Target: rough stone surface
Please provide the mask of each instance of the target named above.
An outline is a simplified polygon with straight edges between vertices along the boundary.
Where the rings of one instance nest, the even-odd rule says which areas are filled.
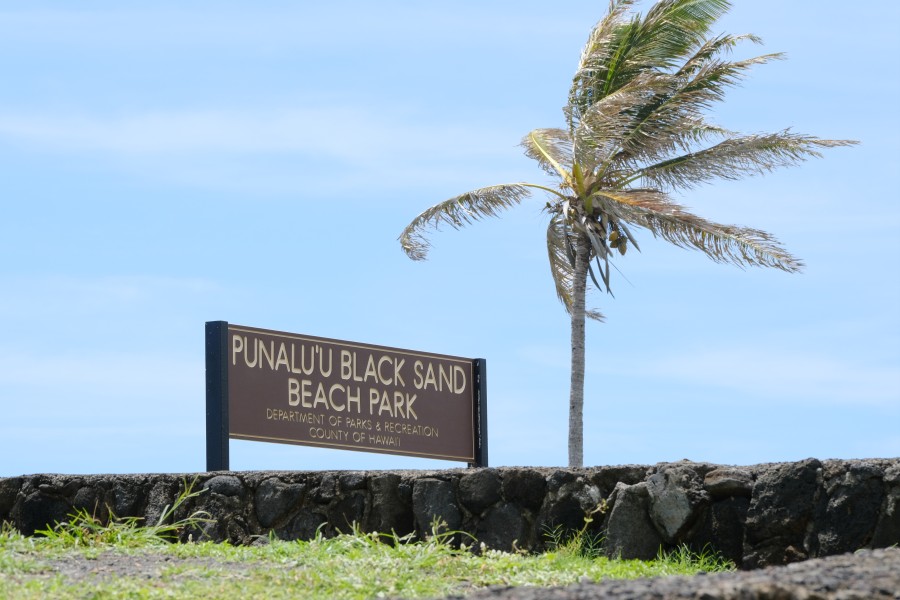
[[[411,533],[415,530],[411,488],[409,484],[404,482],[400,475],[388,473],[374,476],[369,480],[369,488],[371,496],[371,507],[367,523],[367,530],[371,531],[387,533],[393,532],[401,536]]]
[[[578,531],[585,527],[585,518],[594,513],[604,499],[601,495],[599,488],[581,473],[562,471],[557,470],[551,474],[547,487],[548,492],[540,512],[537,517],[538,530],[542,532],[555,531],[560,532]],[[594,520],[587,530],[592,534],[599,534],[599,522]]]
[[[700,513],[699,508],[708,504],[709,500],[708,494],[702,489],[702,481],[695,471],[681,465],[672,467],[665,467],[647,480],[647,489],[649,497],[649,511],[651,519],[666,543],[677,544],[683,541],[684,534],[697,519]]]
[[[15,504],[18,495],[24,482],[24,477],[12,477],[10,478],[0,479],[0,515],[9,514]]]
[[[17,518],[14,522],[19,530],[25,535],[32,535],[41,530],[51,528],[57,523],[64,522],[72,509],[71,505],[64,498],[39,491],[35,491],[25,496],[19,507]]]
[[[885,470],[885,474],[883,479],[886,489],[884,501],[872,539],[872,547],[886,547],[900,540],[900,464],[896,464]]]
[[[214,494],[225,496],[241,496],[244,492],[244,488],[242,482],[238,477],[229,475],[222,475],[213,477],[204,483],[202,489],[208,489]]]
[[[725,498],[735,496],[743,496],[750,497],[753,484],[753,478],[751,473],[746,470],[734,468],[718,468],[706,474],[704,481],[704,487],[713,498]]]
[[[812,459],[796,463],[788,463],[776,466],[759,477],[754,486],[745,529],[745,565],[751,568],[785,564],[808,558],[806,538],[815,510],[820,483],[819,479],[823,466],[820,461]]]
[[[655,558],[662,546],[662,539],[649,517],[649,494],[647,482],[643,482],[633,485],[619,484],[614,491],[610,501],[612,507],[607,524],[606,537],[606,550],[608,555],[612,557],[633,558],[647,560]]]
[[[623,466],[611,466],[599,467],[590,474],[590,478],[593,484],[598,487],[604,497],[608,497],[615,488],[618,483],[623,483],[629,485],[633,485],[644,481],[651,475],[656,472],[656,468],[652,467],[631,465]]]
[[[305,484],[287,484],[275,477],[264,480],[257,488],[255,494],[256,513],[260,526],[265,528],[272,527],[284,520],[292,509],[296,508],[301,501],[305,490]]]
[[[750,572],[719,573],[689,577],[662,577],[631,580],[609,580],[596,583],[588,582],[566,587],[546,588],[524,587],[496,587],[466,595],[467,600],[638,600],[656,599],[680,600],[900,600],[900,548],[889,548],[835,556]],[[457,599],[463,596],[450,596]]]
[[[739,565],[743,562],[744,525],[751,499],[741,496],[733,496],[713,503],[696,529],[693,536],[688,544],[691,549],[697,552],[712,550]]]
[[[422,538],[429,536],[435,526],[439,526],[440,531],[456,531],[461,528],[462,520],[460,511],[456,502],[452,483],[444,480],[432,478],[424,478],[416,481],[413,487],[413,510],[415,518],[417,534]]]
[[[820,525],[820,530],[809,542],[816,554],[829,555],[849,552],[864,547],[871,541],[884,498],[883,474],[874,465],[857,464],[855,465],[835,465],[825,469],[825,478],[823,489],[827,498],[818,503],[815,519]]]
[[[177,492],[179,488],[177,480],[160,476],[156,476],[154,481],[148,482],[150,486],[144,515],[145,523],[152,524],[160,522],[162,518],[172,504],[177,496]]]
[[[115,515],[122,517],[133,516],[137,516],[140,502],[142,496],[143,488],[135,482],[126,480],[118,481],[113,485],[111,492],[112,496],[112,505]]]
[[[627,558],[651,558],[682,543],[696,550],[714,549],[746,570],[869,548],[880,548],[900,544],[900,459],[840,460],[811,460],[738,467],[686,462],[577,469],[510,468],[380,472],[235,472],[77,476],[45,474],[0,478],[0,522],[9,522],[27,536],[65,520],[77,509],[87,510],[98,518],[137,517],[154,524],[171,507],[188,482],[202,493],[180,507],[170,519],[181,519],[199,510],[207,511],[215,522],[182,533],[182,537],[247,544],[273,533],[284,540],[309,539],[319,533],[329,537],[354,528],[387,533],[429,535],[435,516],[449,529],[465,532],[494,549],[540,551],[547,547],[549,531],[555,528],[563,535],[586,528],[590,536],[606,538],[605,552]],[[586,524],[585,518],[605,503],[606,509]]]
[[[459,497],[463,506],[475,515],[480,515],[489,507],[493,505],[499,500],[501,491],[501,484],[498,470],[487,468],[477,470],[472,473],[461,477],[459,483]]]
[[[533,511],[539,510],[546,496],[547,484],[546,477],[537,470],[525,469],[512,469],[503,472],[502,481],[502,493],[508,501],[516,503],[523,507]]]
[[[335,531],[342,533],[351,533],[355,525],[363,523],[366,506],[366,498],[364,493],[359,491],[353,491],[335,500],[328,508],[326,513],[329,524],[333,527]]]
[[[489,548],[504,551],[511,551],[521,548],[528,547],[528,523],[516,506],[510,503],[505,503],[493,507],[488,511],[476,530],[475,536],[478,541],[485,544]]]

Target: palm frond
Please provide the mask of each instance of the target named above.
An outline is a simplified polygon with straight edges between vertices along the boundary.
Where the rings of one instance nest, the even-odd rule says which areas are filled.
[[[547,247],[551,273],[555,286],[557,295],[566,310],[570,315],[574,291],[574,261],[571,238],[572,232],[569,228],[567,221],[560,213],[554,213],[550,219],[547,231]],[[585,313],[587,317],[602,322],[604,318],[600,312],[592,309],[586,309]]]
[[[642,23],[642,43],[637,47],[632,60],[646,67],[657,69],[668,69],[673,67],[689,52],[703,44],[714,22],[727,12],[732,4],[727,0],[659,0],[648,12]]]
[[[761,230],[714,223],[690,213],[659,190],[635,189],[631,190],[597,192],[595,203],[599,209],[616,218],[644,228],[671,243],[683,248],[693,248],[701,251],[716,262],[733,264],[741,267],[750,266],[774,267],[787,272],[799,272],[802,268],[802,262],[786,251],[773,236]]]
[[[633,107],[646,102],[653,93],[650,80],[646,77],[639,77],[630,85],[623,87],[595,102],[581,114],[578,125],[573,131],[573,153],[577,162],[585,166],[587,170],[593,171],[598,165],[608,163],[619,150],[623,138],[627,137],[634,125]]]
[[[623,25],[627,22],[625,18],[629,10],[634,4],[636,0],[611,0],[607,14],[592,28],[585,46],[582,51],[577,69],[574,78],[576,82],[584,78],[591,78],[595,70],[605,68],[623,33]]]
[[[713,55],[734,42],[736,38],[726,38],[704,50],[707,36],[713,23],[730,8],[729,0],[659,0],[642,20],[639,14],[627,22],[626,11],[634,3],[624,2],[611,4],[609,13],[591,32],[574,77],[565,112],[570,131],[574,131],[591,105],[633,81],[635,77],[648,72],[666,73],[690,58],[690,53],[700,48],[705,54]]]
[[[616,61],[625,55],[629,40],[633,38],[636,25],[634,21],[629,22],[625,17],[635,0],[612,0],[607,15],[592,29],[581,55],[572,83],[569,94],[569,100],[564,110],[569,130],[573,132],[580,122],[582,116],[592,104],[606,95],[607,82],[611,79]]]
[[[822,157],[818,149],[854,145],[859,142],[851,140],[827,140],[805,135],[793,133],[788,129],[777,133],[732,137],[709,148],[662,161],[635,171],[636,175],[652,185],[669,188],[691,188],[714,179],[735,180],[747,175],[764,174],[777,168],[795,165],[811,157]]]
[[[605,177],[609,171],[635,171],[650,162],[658,162],[678,153],[688,153],[696,149],[699,144],[726,137],[730,132],[705,122],[704,112],[714,103],[722,100],[726,89],[736,84],[750,67],[781,57],[775,53],[735,62],[707,61],[676,74],[660,73],[646,74],[635,79],[633,83],[591,106],[575,133],[576,147],[581,154],[585,147],[602,149],[596,158],[601,166],[598,176]]]
[[[436,204],[420,214],[404,229],[399,238],[403,250],[412,260],[425,260],[430,244],[423,234],[428,229],[438,229],[442,223],[457,229],[485,217],[496,217],[501,211],[520,203],[523,198],[529,196],[533,187],[546,188],[526,183],[513,183],[487,187],[474,190]]]
[[[718,59],[710,59],[687,64],[674,76],[674,80],[680,84],[673,94],[690,100],[694,111],[699,112],[708,108],[715,102],[723,100],[726,89],[739,83],[744,77],[746,72],[754,66],[764,64],[774,60],[784,59],[783,53],[771,53],[737,61],[726,61]]]
[[[574,261],[571,250],[571,244],[565,218],[558,214],[554,214],[550,218],[547,231],[547,247],[550,269],[558,298],[569,311],[572,303],[574,270]]]
[[[678,72],[679,75],[686,76],[694,72],[705,64],[715,59],[720,55],[730,51],[739,44],[746,41],[756,44],[762,44],[761,38],[752,34],[732,35],[725,34],[710,39],[703,43],[693,56],[686,60]]]
[[[525,155],[537,161],[543,170],[549,174],[562,179],[571,185],[571,176],[573,157],[573,147],[571,135],[566,130],[555,128],[551,129],[535,129],[523,138],[520,144],[525,150]]]
[[[644,18],[638,16],[632,21],[628,35],[623,38],[606,78],[605,93],[610,93],[629,81],[637,74],[649,71],[658,72],[668,72],[677,67],[692,52],[703,44],[713,23],[730,8],[729,0],[660,0],[653,5]]]

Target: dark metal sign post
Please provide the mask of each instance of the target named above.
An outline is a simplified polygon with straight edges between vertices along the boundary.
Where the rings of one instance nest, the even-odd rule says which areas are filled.
[[[423,457],[464,462],[476,467],[488,466],[486,383],[486,361],[260,329],[218,321],[206,323],[206,395],[207,471],[229,470],[229,438]]]
[[[229,470],[228,372],[227,365],[227,322],[206,322],[205,337],[206,384],[206,441],[207,471]]]

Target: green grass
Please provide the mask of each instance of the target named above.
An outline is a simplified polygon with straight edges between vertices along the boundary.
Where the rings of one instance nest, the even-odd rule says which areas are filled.
[[[0,598],[231,598],[237,595],[264,595],[270,598],[340,598],[355,599],[388,597],[425,598],[460,593],[491,585],[541,586],[564,585],[580,581],[670,575],[690,575],[702,571],[723,571],[733,567],[711,555],[696,556],[684,550],[652,561],[616,560],[574,552],[566,547],[537,555],[484,551],[479,554],[451,546],[442,535],[418,542],[385,543],[380,535],[358,533],[298,542],[274,540],[262,546],[238,547],[215,543],[126,545],[65,545],[51,538],[26,538],[8,530],[0,535]],[[77,578],[57,574],[62,561],[81,560],[100,564],[109,557],[155,566],[150,570],[131,576],[114,571],[104,578],[94,573]]]
[[[541,554],[509,553],[487,550],[465,535],[470,547],[451,545],[452,533],[433,533],[426,541],[392,535],[355,532],[328,539],[320,535],[310,541],[287,542],[272,538],[259,545],[235,547],[225,543],[168,543],[182,528],[196,525],[207,517],[199,513],[166,525],[180,503],[196,494],[187,483],[183,495],[156,525],[142,527],[136,519],[115,519],[104,525],[83,511],[35,537],[26,537],[7,526],[0,529],[0,598],[207,598],[261,597],[274,598],[434,598],[454,593],[461,594],[492,585],[535,586],[564,585],[587,580],[695,574],[734,569],[731,564],[708,553],[698,555],[683,549],[651,561],[613,560],[603,556],[596,541],[585,534],[591,515],[587,516],[584,530],[564,540],[557,531],[551,541],[554,549]]]
[[[59,548],[81,547],[96,549],[112,545],[118,548],[139,547],[176,541],[180,532],[187,528],[196,528],[204,523],[213,522],[205,511],[197,511],[182,519],[174,520],[174,516],[185,502],[200,495],[204,490],[194,491],[197,477],[191,482],[183,481],[182,491],[171,505],[166,505],[155,524],[143,525],[140,517],[117,517],[110,509],[110,517],[106,523],[82,508],[70,515],[67,521],[57,523],[52,527],[37,531],[36,534],[51,542],[51,546]]]

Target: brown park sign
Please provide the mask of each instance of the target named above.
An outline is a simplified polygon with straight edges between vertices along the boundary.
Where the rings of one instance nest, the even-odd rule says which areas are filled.
[[[216,322],[206,323],[207,367],[207,470],[228,470],[228,438],[414,456],[465,462],[479,466],[487,466],[487,453],[484,360],[385,347]]]

